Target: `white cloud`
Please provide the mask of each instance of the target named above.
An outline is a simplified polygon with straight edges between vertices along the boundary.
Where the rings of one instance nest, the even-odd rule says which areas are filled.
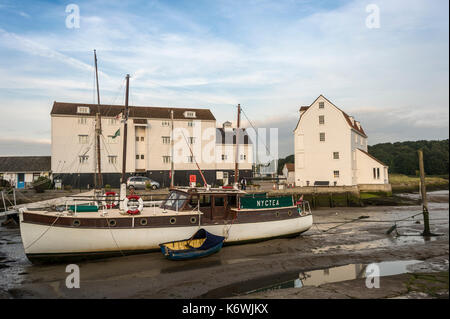
[[[0,90],[9,93],[0,98],[0,105],[8,105],[19,94],[28,107],[48,101],[50,109],[52,100],[93,102],[93,81],[92,50],[96,48],[99,57],[101,98],[104,103],[123,102],[123,80],[126,73],[131,73],[132,104],[145,105],[210,107],[219,122],[235,118],[234,105],[241,103],[251,119],[264,124],[267,118],[280,124],[287,118],[295,127],[299,105],[309,105],[321,92],[345,111],[363,118],[364,127],[391,130],[390,139],[417,136],[415,129],[433,124],[435,128],[448,128],[448,121],[435,114],[445,114],[448,104],[448,11],[441,9],[449,6],[447,1],[377,1],[381,14],[381,29],[365,28],[365,2],[353,1],[333,9],[316,7],[316,3],[291,1],[277,2],[263,0],[246,2],[226,1],[210,5],[212,18],[153,2],[142,4],[141,12],[129,12],[124,4],[101,5],[97,3],[83,3],[81,13],[81,28],[77,30],[55,29],[44,31],[13,32],[0,29],[0,47],[8,56],[8,62],[0,62]],[[401,134],[374,123],[383,112],[397,121],[410,124]],[[49,125],[41,120],[38,126]],[[436,136],[443,135],[432,129]],[[17,65],[13,71],[9,64]],[[48,117],[48,112],[38,118]]]

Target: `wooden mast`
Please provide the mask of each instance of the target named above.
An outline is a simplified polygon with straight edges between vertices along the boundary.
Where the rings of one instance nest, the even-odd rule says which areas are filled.
[[[126,76],[126,90],[125,103],[125,107],[123,115],[124,121],[123,144],[123,151],[122,170],[122,174],[121,183],[126,183],[126,160],[127,140],[127,131],[128,111],[129,87],[129,80],[130,76],[128,73]]]
[[[238,108],[237,119],[236,138],[236,142],[235,153],[236,151],[235,158],[235,176],[234,181],[235,185],[238,185],[239,179],[239,163],[238,165],[239,159],[239,138],[240,122],[240,118],[241,108],[239,103],[237,107]]]
[[[171,123],[171,134],[170,138],[171,142],[171,168],[170,175],[171,173],[170,180],[170,188],[173,188],[174,186],[174,133],[173,135],[174,127],[174,115],[173,110],[170,111]]]
[[[97,61],[96,50],[94,50],[95,68],[96,80],[97,94],[97,98],[98,108],[96,116],[96,132],[97,164],[97,168],[98,170],[96,180],[95,178],[96,184],[96,188],[102,188],[103,183],[102,179],[101,168],[101,158],[100,141],[100,137],[102,133],[101,117],[100,110],[100,100],[99,87],[98,72]]]

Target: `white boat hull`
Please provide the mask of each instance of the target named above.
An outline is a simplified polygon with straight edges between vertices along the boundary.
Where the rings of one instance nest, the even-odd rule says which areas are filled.
[[[159,243],[187,239],[199,229],[199,225],[183,227],[137,228],[126,229],[112,228],[95,229],[52,226],[23,222],[21,217],[21,234],[25,252],[28,257],[33,257],[57,255],[102,254],[112,253],[149,251],[159,249]],[[313,221],[312,214],[292,219],[273,221],[234,224],[230,225],[218,224],[200,226],[209,232],[226,237],[225,244],[262,240],[272,238],[298,234],[307,231],[312,225]]]

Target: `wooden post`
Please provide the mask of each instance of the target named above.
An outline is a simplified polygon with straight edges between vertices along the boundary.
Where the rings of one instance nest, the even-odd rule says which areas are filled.
[[[4,191],[2,190],[1,192],[3,204],[4,206],[4,211],[6,212],[7,209],[4,196]]]
[[[427,199],[426,192],[425,176],[423,160],[423,152],[421,148],[420,150],[418,150],[419,163],[420,175],[421,190],[422,204],[423,210],[424,226],[424,230],[422,234],[424,236],[430,236],[432,235],[430,230],[429,221],[429,216]]]

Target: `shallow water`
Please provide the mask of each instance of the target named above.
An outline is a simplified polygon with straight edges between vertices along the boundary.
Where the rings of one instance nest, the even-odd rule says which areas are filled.
[[[370,241],[366,241],[353,244],[332,245],[318,248],[311,250],[315,253],[325,253],[331,250],[338,250],[355,251],[359,250],[381,248],[397,246],[416,244],[423,244],[427,242],[437,240],[437,237],[424,237],[417,233],[410,233],[408,234],[404,234],[404,236],[392,237]]]
[[[395,275],[410,272],[408,267],[422,262],[419,260],[400,260],[398,261],[394,261],[366,264],[350,264],[342,266],[327,268],[299,273],[298,277],[279,283],[251,290],[244,294],[247,294],[281,289],[294,288],[300,288],[308,286],[318,286],[329,283],[333,283],[362,278],[366,278],[367,275],[371,274],[375,266],[379,271],[378,275],[381,277]]]

